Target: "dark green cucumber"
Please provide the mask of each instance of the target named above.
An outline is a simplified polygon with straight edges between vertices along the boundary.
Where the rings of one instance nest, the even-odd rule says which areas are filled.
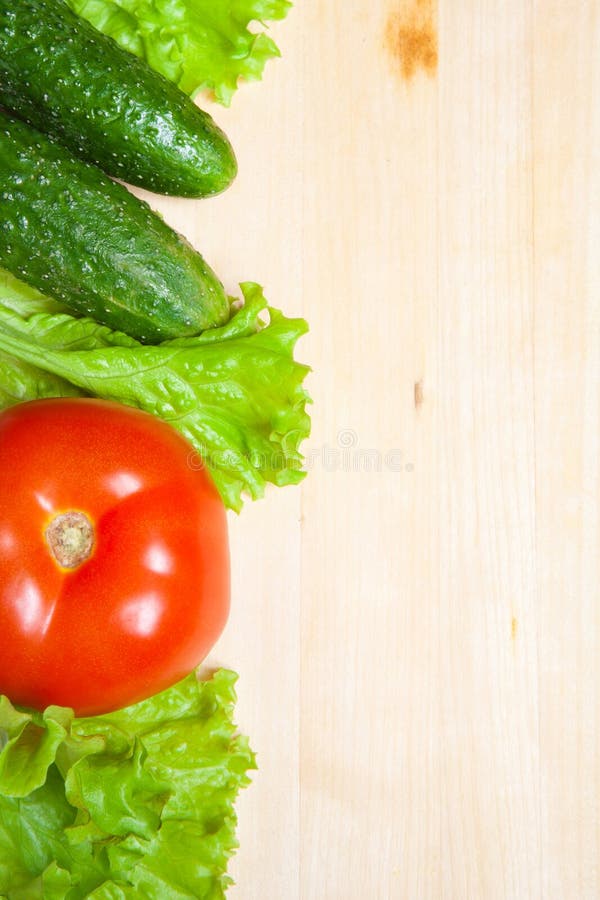
[[[235,156],[227,138],[208,114],[200,110],[180,89],[149,67],[144,61],[120,48],[116,42],[73,13],[63,0],[0,0],[0,105],[70,148],[73,153],[99,166],[110,175],[156,192],[196,198],[220,193],[231,183],[237,171]]]
[[[21,121],[0,113],[0,265],[32,286],[66,304],[70,308],[148,343],[190,335],[225,322],[229,315],[229,303],[220,282],[201,256],[144,203],[95,167],[74,157],[68,150]]]

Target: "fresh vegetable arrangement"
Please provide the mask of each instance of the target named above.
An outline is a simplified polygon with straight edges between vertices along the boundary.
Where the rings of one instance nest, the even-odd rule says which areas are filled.
[[[309,368],[294,360],[294,347],[307,325],[268,306],[260,286],[245,281],[240,298],[227,297],[220,282],[195,249],[109,175],[162,192],[197,198],[224,190],[236,174],[235,154],[223,132],[186,97],[206,88],[227,105],[241,77],[259,78],[266,60],[279,53],[270,38],[249,29],[249,22],[283,18],[291,4],[284,0],[71,0],[0,0],[0,105],[11,112],[0,117],[0,377],[0,634],[0,898],[58,900],[148,898],[223,898],[229,881],[225,869],[235,845],[235,798],[256,760],[232,721],[235,675],[223,670],[200,682],[195,670],[225,626],[229,604],[229,562],[225,511],[262,496],[266,484],[297,484],[303,477],[301,446],[310,429],[304,380]]]

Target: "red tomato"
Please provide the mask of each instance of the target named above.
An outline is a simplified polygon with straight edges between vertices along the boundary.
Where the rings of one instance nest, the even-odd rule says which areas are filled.
[[[91,715],[119,708],[159,692],[185,676],[205,657],[225,625],[229,608],[229,558],[225,509],[207,472],[191,465],[192,448],[172,427],[146,413],[116,404],[90,399],[57,399],[23,403],[0,414],[0,691],[16,703],[40,709],[51,703],[73,707],[78,715]]]

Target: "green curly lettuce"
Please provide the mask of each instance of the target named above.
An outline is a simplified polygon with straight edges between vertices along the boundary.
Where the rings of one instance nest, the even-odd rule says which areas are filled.
[[[86,318],[75,318],[5,273],[0,273],[0,354],[0,405],[7,406],[22,400],[82,394],[127,404],[147,411],[170,423],[188,439],[198,455],[190,458],[190,465],[206,465],[227,507],[240,511],[243,493],[255,499],[262,497],[267,482],[280,486],[298,483],[305,475],[300,445],[310,432],[310,419],[305,409],[309,398],[302,384],[310,368],[293,360],[296,341],[308,329],[305,320],[288,318],[268,305],[261,288],[254,283],[242,283],[243,305],[234,304],[233,316],[225,326],[204,332],[199,336],[169,341],[149,347]],[[13,370],[22,369],[19,381]]]
[[[237,675],[221,669],[209,681],[199,682],[195,674],[155,697],[119,711],[94,718],[75,718],[71,710],[53,706],[40,713],[17,709],[4,697],[0,698],[0,897],[53,900],[134,900],[221,900],[231,879],[226,874],[228,860],[237,846],[234,802],[240,789],[249,783],[247,772],[257,767],[246,737],[238,735],[232,720]]]
[[[250,31],[249,25],[255,21],[265,25],[268,21],[284,18],[292,5],[288,0],[67,0],[72,9],[115,40],[125,49],[145,59],[150,66],[180,86],[182,90],[193,96],[201,90],[211,90],[219,102],[228,106],[240,79],[257,80],[261,79],[266,61],[281,55],[274,41],[263,32]]]

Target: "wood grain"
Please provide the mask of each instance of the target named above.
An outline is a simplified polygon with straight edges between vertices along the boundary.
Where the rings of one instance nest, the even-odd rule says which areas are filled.
[[[541,802],[544,853],[543,886],[546,897],[575,896],[592,900],[600,895],[600,822],[598,813],[600,792],[600,710],[598,700],[600,617],[600,526],[598,507],[600,492],[600,407],[599,402],[600,364],[600,112],[597,101],[599,87],[600,11],[594,3],[581,3],[567,14],[561,3],[536,4],[535,105],[535,285],[537,533],[540,686]]]
[[[239,149],[241,175],[232,191],[210,202],[160,201],[166,216],[201,247],[232,289],[242,279],[261,280],[272,303],[308,317],[313,329],[300,352],[313,366],[314,432],[307,448],[311,472],[302,490],[275,491],[232,521],[234,606],[230,627],[210,660],[240,671],[239,724],[252,735],[261,765],[253,786],[240,800],[240,851],[231,867],[238,883],[230,896],[244,900],[584,900],[600,897],[600,711],[598,691],[600,635],[600,252],[600,10],[595,2],[440,0],[437,12],[438,72],[416,70],[408,82],[389,50],[389,18],[406,11],[406,3],[306,0],[275,31],[284,59],[270,66],[263,85],[243,87],[231,110],[216,113]]]

